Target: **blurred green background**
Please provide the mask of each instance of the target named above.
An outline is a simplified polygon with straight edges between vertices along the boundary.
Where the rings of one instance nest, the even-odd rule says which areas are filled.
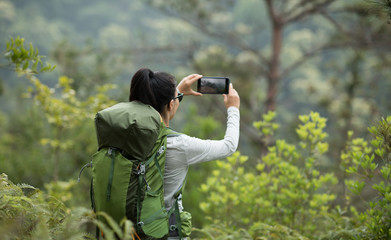
[[[14,183],[24,182],[51,192],[56,181],[65,182],[63,191],[74,193],[63,200],[71,207],[78,206],[89,207],[89,187],[91,174],[87,169],[78,184],[74,183],[81,167],[90,160],[97,147],[93,118],[96,111],[115,102],[127,101],[131,77],[140,67],[148,67],[155,71],[166,71],[172,73],[178,81],[193,72],[208,76],[227,76],[241,96],[241,132],[239,148],[241,155],[248,157],[246,169],[254,169],[271,150],[267,148],[276,144],[276,138],[295,143],[300,141],[296,128],[300,121],[297,117],[315,111],[327,119],[327,136],[328,151],[321,156],[316,166],[320,173],[332,172],[340,181],[328,189],[337,195],[329,206],[345,205],[345,173],[340,156],[349,140],[349,131],[354,132],[354,137],[369,138],[368,127],[390,113],[391,70],[389,10],[388,1],[339,0],[290,1],[278,0],[219,0],[213,1],[145,0],[83,1],[0,0],[0,103],[0,173],[6,173]],[[171,125],[175,130],[200,138],[220,139],[224,136],[226,115],[222,96],[205,96],[201,98],[185,97]],[[37,97],[42,93],[30,78],[16,73],[6,60],[6,42],[19,36],[23,38],[26,44],[33,43],[46,62],[56,66],[54,71],[35,75],[48,88],[49,100],[60,99],[60,102],[41,101]],[[190,167],[184,198],[185,208],[193,213],[193,224],[199,228],[205,227],[205,214],[199,206],[211,193],[200,190],[207,178],[215,174],[216,162]],[[273,135],[262,131],[256,123],[270,111],[277,112],[274,120],[280,126]]]

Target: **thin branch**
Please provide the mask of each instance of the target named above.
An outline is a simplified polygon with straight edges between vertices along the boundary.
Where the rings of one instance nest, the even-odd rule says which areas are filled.
[[[320,54],[327,50],[331,50],[346,47],[348,44],[344,42],[340,43],[327,43],[311,50],[307,52],[284,70],[281,75],[282,79],[288,76],[293,70],[297,68],[301,65],[308,61],[309,58],[315,57]]]
[[[342,25],[340,24],[332,18],[329,14],[324,11],[322,11],[321,10],[320,15],[323,17],[331,23],[338,31],[339,32],[343,33],[344,35],[348,36],[352,33],[350,33],[342,27]]]
[[[287,24],[298,21],[304,18],[309,15],[319,12],[323,11],[324,8],[328,5],[337,0],[325,0],[322,2],[316,3],[309,8],[302,11],[292,16],[289,16],[289,15],[284,19],[284,23]]]
[[[307,52],[298,59],[284,70],[282,71],[281,76],[282,79],[289,75],[293,70],[297,68],[301,65],[305,63],[306,61],[312,57],[316,56],[317,54],[322,52],[322,50],[326,49],[326,45],[316,48],[312,49],[312,50]]]
[[[265,0],[265,1],[269,15],[270,15],[271,19],[275,19],[276,18],[276,14],[274,10],[273,5],[271,0]]]
[[[301,8],[302,10],[306,4],[310,4],[311,2],[307,0],[301,0],[301,1],[294,5],[289,9],[287,9],[287,10],[283,12],[283,16],[287,16],[292,15],[295,10],[296,12],[296,10]]]

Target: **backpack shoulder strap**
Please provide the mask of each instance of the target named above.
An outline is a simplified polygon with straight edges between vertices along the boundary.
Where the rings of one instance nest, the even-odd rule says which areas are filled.
[[[167,138],[168,137],[176,137],[182,135],[182,133],[177,132],[172,129],[168,127],[166,127]]]
[[[174,130],[168,127],[166,127],[167,138],[168,137],[177,137],[184,134],[177,132]],[[187,174],[183,182],[176,192],[174,196],[176,198],[181,194],[184,187],[186,183],[187,179]]]
[[[168,212],[169,219],[169,231],[173,231],[177,230],[179,235],[179,239],[183,239],[183,235],[181,231],[181,227],[182,223],[180,216],[180,211],[178,202],[182,200],[182,192],[186,183],[187,179],[187,175],[184,180],[174,195],[175,200],[174,204]],[[166,129],[167,133],[167,137],[177,137],[179,136],[183,134],[181,133],[177,132],[172,129],[167,127]]]

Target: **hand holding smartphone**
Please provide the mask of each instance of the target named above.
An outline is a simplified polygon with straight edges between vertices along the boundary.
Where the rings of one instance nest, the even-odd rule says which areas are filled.
[[[199,79],[198,78],[197,87],[197,92],[199,92],[203,94],[227,94],[229,93],[229,89],[230,79],[227,77],[203,77]]]

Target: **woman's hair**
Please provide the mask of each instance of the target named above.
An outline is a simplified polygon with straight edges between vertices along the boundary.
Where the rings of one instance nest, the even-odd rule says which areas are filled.
[[[151,105],[152,107],[160,113],[162,113],[164,106],[170,102],[173,97],[175,97],[176,86],[176,82],[175,77],[168,73],[164,72],[154,72],[147,68],[140,68],[134,75],[131,81],[129,100],[130,102],[136,100],[142,102],[142,103]]]

